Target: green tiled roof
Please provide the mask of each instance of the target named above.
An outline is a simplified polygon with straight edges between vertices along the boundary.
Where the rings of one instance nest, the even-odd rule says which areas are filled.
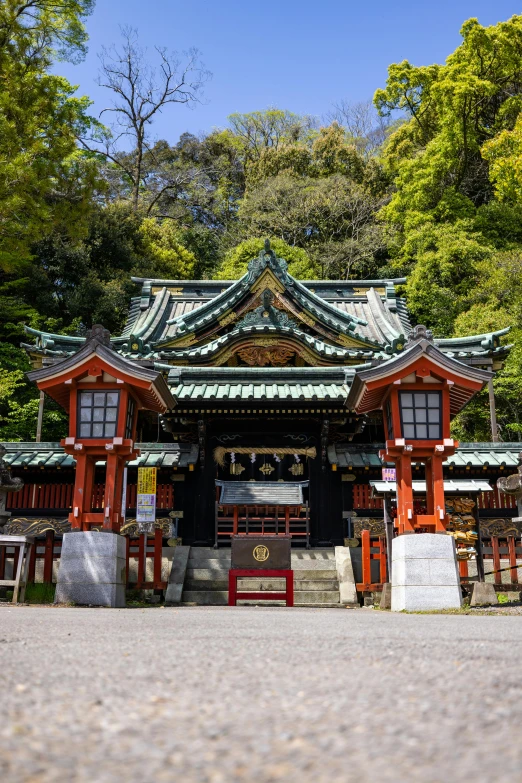
[[[254,294],[256,281],[268,268],[284,288],[285,307],[292,311],[289,318],[296,323],[303,320],[294,328],[283,323],[275,330],[285,335],[284,328],[289,328],[296,340],[309,340],[314,348],[329,354],[341,363],[347,360],[365,360],[368,356],[379,361],[401,352],[411,328],[405,301],[395,295],[395,285],[405,283],[404,278],[360,281],[299,281],[288,274],[286,262],[269,251],[250,261],[248,272],[238,281],[222,281],[156,280],[147,278],[131,278],[142,286],[141,295],[132,299],[126,324],[121,335],[110,338],[114,348],[122,355],[137,362],[167,361],[171,364],[187,361],[211,361],[214,354],[239,328],[228,319],[233,310],[244,318],[259,291]],[[467,337],[434,339],[435,346],[450,357],[478,367],[497,366],[507,356],[510,346],[501,343],[508,330],[504,330]],[[25,327],[33,342],[23,344],[30,353],[53,363],[78,351],[85,341],[85,337],[54,334]],[[170,346],[172,342],[183,336],[191,348]],[[347,339],[361,343],[360,347],[345,349]]]
[[[7,464],[14,468],[71,468],[75,466],[75,460],[71,455],[65,454],[63,448],[59,443],[51,442],[40,443],[26,442],[9,442],[4,444],[7,452],[4,459]],[[186,467],[197,462],[199,451],[198,446],[194,444],[163,443],[137,443],[136,447],[140,449],[141,453],[139,457],[127,463],[129,467]],[[96,464],[104,464],[100,462]]]
[[[522,449],[522,443],[489,443],[461,443],[455,454],[447,459],[444,464],[449,467],[464,469],[468,468],[516,468],[518,464],[518,457]],[[346,468],[380,468],[383,464],[379,456],[379,450],[384,448],[384,444],[375,444],[364,446],[359,446],[349,443],[338,443],[328,447],[328,456],[330,463]]]
[[[352,368],[335,367],[309,368],[281,368],[175,367],[170,370],[168,380],[172,394],[178,402],[211,401],[241,401],[245,402],[270,400],[289,401],[345,401],[354,372]]]

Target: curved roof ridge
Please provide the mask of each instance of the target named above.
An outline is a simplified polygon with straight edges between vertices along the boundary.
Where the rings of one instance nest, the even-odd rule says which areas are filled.
[[[152,305],[149,309],[143,311],[141,316],[138,317],[129,335],[133,337],[138,337],[145,341],[151,338],[157,330],[158,326],[161,325],[165,318],[167,308],[170,302],[170,293],[165,286],[154,297],[154,301]]]
[[[393,349],[397,348],[398,342],[405,340],[405,335],[397,330],[387,317],[387,312],[380,296],[376,292],[372,286],[368,291],[366,295],[370,307],[370,311],[380,332],[385,340]]]
[[[237,327],[226,334],[200,346],[170,351],[169,355],[175,358],[184,358],[195,357],[213,353],[219,350],[228,343],[255,333],[279,335],[296,339],[321,355],[342,358],[353,356],[362,356],[366,354],[375,356],[371,346],[367,348],[361,347],[346,348],[328,343],[293,327],[266,325],[252,325],[243,327]],[[161,355],[160,345],[155,347]],[[163,352],[164,357],[167,352]]]
[[[499,337],[503,336],[511,331],[511,327],[505,327],[504,329],[473,335],[463,337],[441,338],[434,338],[435,343],[440,346],[448,346],[461,344],[468,345],[480,341],[482,342],[487,340],[490,341],[495,337]]]

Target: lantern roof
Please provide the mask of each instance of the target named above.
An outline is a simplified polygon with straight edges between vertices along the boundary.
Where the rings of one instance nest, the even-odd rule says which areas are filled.
[[[68,411],[69,407],[71,383],[79,381],[95,382],[100,380],[109,383],[126,384],[130,386],[144,408],[162,413],[175,404],[167,384],[161,372],[144,367],[120,355],[111,344],[109,331],[100,325],[95,325],[89,332],[83,345],[77,352],[57,363],[27,373],[27,377]]]
[[[485,386],[493,376],[492,372],[465,364],[447,355],[434,343],[432,333],[421,324],[414,328],[402,353],[377,366],[356,371],[347,399],[346,405],[358,413],[365,413],[382,408],[383,401],[391,384],[405,382],[423,381],[428,391],[433,382],[447,381],[450,388],[450,413],[454,415],[459,412],[470,399]]]

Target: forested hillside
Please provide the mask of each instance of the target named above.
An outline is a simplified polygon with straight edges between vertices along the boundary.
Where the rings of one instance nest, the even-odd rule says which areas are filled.
[[[81,334],[96,321],[116,332],[121,328],[133,288],[131,275],[177,278],[232,278],[240,276],[266,236],[297,277],[354,278],[408,275],[404,292],[413,318],[443,337],[511,327],[512,354],[495,385],[502,440],[522,439],[522,15],[486,29],[472,18],[462,26],[462,44],[441,64],[416,66],[406,61],[390,65],[386,84],[377,89],[372,103],[354,105],[340,99],[327,118],[306,117],[278,108],[229,116],[226,126],[203,135],[156,140],[153,121],[159,111],[178,112],[181,104],[195,104],[202,98],[209,75],[195,50],[177,59],[162,49],[150,54],[141,50],[136,33],[127,29],[112,50],[102,52],[100,82],[106,86],[108,111],[99,118],[91,117],[88,98],[76,98],[73,86],[57,74],[60,58],[75,60],[84,56],[92,0],[0,0],[0,439],[32,440],[36,429],[37,394],[23,378],[30,365],[22,348],[25,326]],[[490,440],[486,397],[475,400],[455,424],[455,434],[465,440]],[[63,434],[63,415],[50,404],[46,409],[43,437],[51,440]]]

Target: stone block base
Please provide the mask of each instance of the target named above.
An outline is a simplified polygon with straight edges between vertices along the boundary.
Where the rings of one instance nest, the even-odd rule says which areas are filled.
[[[386,610],[390,610],[391,608],[392,585],[388,582],[383,584],[383,587],[381,595],[380,604],[380,609]]]
[[[340,603],[344,605],[358,605],[358,600],[351,556],[351,549],[348,547],[335,546],[335,555],[336,567],[339,584]]]
[[[119,608],[125,607],[126,569],[126,547],[124,537],[113,533],[81,532],[64,533],[55,599],[55,603],[68,603]]]
[[[470,602],[470,606],[483,606],[498,605],[498,600],[497,595],[493,583],[478,582],[473,584],[473,590]]]
[[[462,600],[454,540],[450,535],[425,533],[397,536],[392,543],[392,586],[391,607],[392,611],[426,611],[461,608]]]

